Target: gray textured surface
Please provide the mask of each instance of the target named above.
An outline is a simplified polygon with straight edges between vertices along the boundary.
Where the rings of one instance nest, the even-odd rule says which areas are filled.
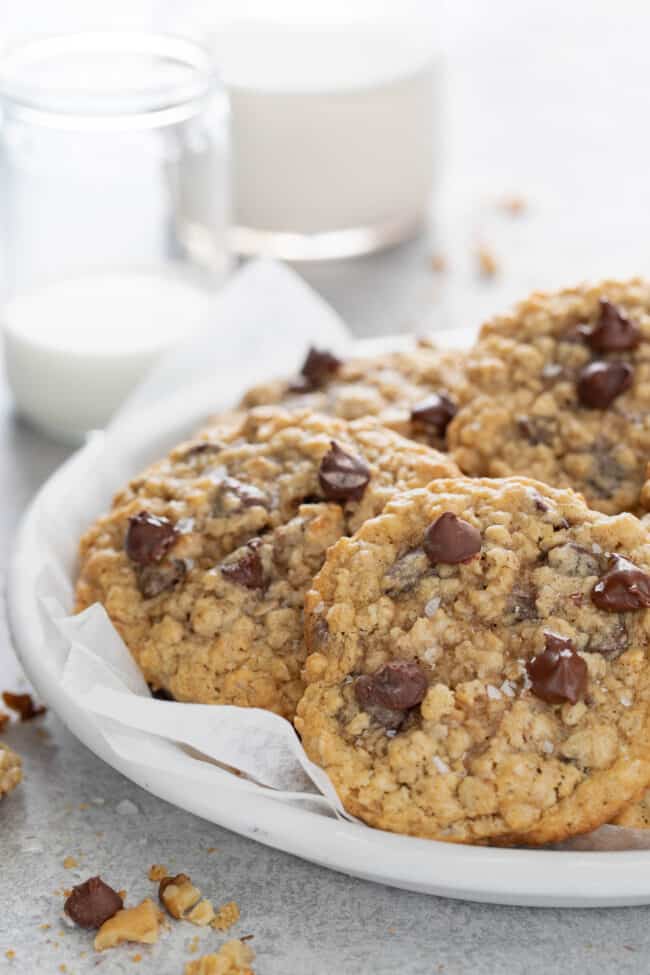
[[[304,274],[346,316],[359,334],[386,333],[412,326],[465,324],[476,320],[530,289],[590,277],[643,271],[647,256],[647,218],[649,207],[646,46],[650,16],[645,4],[622,0],[618,3],[497,0],[479,12],[469,0],[455,2],[449,34],[448,113],[444,184],[430,236],[391,253],[346,264],[309,268]],[[465,904],[400,892],[335,875],[226,832],[156,800],[98,761],[50,715],[36,723],[14,727],[6,737],[25,758],[25,784],[0,805],[0,969],[48,975],[64,963],[69,973],[137,971],[181,975],[193,928],[178,924],[155,948],[126,947],[96,958],[87,935],[61,923],[62,888],[98,871],[134,899],[152,891],[145,872],[153,861],[187,871],[217,903],[233,898],[241,904],[242,920],[232,934],[253,933],[261,975],[357,973],[420,975],[567,972],[632,973],[650,971],[650,908],[585,911],[548,911]],[[16,519],[37,487],[66,455],[65,449],[48,443],[12,419],[6,390],[0,386],[0,572],[5,566]],[[495,249],[502,273],[493,283],[477,280],[473,249],[480,238]],[[0,688],[18,686],[19,676],[0,620]],[[500,212],[494,202],[504,193],[522,193],[530,203],[529,213],[516,221]],[[433,276],[428,259],[433,249],[448,255],[449,272]],[[225,940],[214,931],[200,936],[205,950]],[[128,798],[138,810],[122,816],[116,807]],[[77,856],[79,870],[65,871],[62,859]],[[11,20],[19,17],[18,5],[11,5]]]

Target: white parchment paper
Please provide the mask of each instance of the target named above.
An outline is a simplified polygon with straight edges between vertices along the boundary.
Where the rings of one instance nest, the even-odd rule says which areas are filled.
[[[228,787],[308,808],[316,815],[352,818],[345,813],[326,774],[308,759],[290,723],[274,714],[256,709],[168,702],[153,699],[142,676],[103,608],[98,604],[72,617],[77,542],[84,529],[109,506],[113,493],[132,476],[197,427],[210,413],[232,406],[250,383],[297,370],[310,343],[344,352],[351,339],[338,316],[295,275],[281,265],[258,261],[237,274],[216,300],[211,327],[163,360],[125,405],[106,432],[95,435],[84,451],[59,473],[36,503],[34,514],[38,527],[31,556],[41,564],[36,585],[45,636],[44,663],[66,697],[82,711],[116,756],[153,768],[180,772],[199,789],[219,775],[228,777]],[[562,849],[650,849],[650,832],[604,827],[594,833],[567,842]]]

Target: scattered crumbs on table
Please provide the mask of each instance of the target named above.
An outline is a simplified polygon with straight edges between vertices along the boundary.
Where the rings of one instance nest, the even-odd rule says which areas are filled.
[[[218,910],[215,917],[212,921],[211,926],[216,929],[222,931],[226,931],[240,920],[240,910],[238,904],[233,900],[222,905]]]
[[[528,204],[524,197],[520,195],[513,194],[505,196],[498,203],[499,209],[513,217],[517,217],[523,215],[528,209]]]
[[[0,733],[4,730],[10,719],[9,713],[0,710]]]
[[[208,847],[206,852],[209,854],[211,854],[215,852],[218,852],[218,848],[216,847]]]
[[[10,960],[14,959],[16,955],[15,951],[12,949],[7,949],[5,953],[5,956]]]
[[[481,277],[486,278],[492,278],[496,276],[499,270],[499,266],[496,258],[492,250],[487,245],[483,244],[478,246],[476,253],[478,262],[478,269]]]
[[[88,803],[84,802],[80,802],[78,806],[79,811],[86,811],[89,807]]]
[[[195,960],[186,963],[183,975],[253,975],[253,971],[250,965],[255,956],[254,951],[240,940],[233,940],[223,944],[216,954],[205,955]]]
[[[437,253],[432,255],[430,261],[430,265],[433,272],[438,273],[444,273],[447,269],[448,265],[446,257],[441,254]]]
[[[187,952],[190,954],[194,954],[198,951],[199,945],[200,940],[198,935],[194,935],[189,941],[187,945]]]
[[[132,956],[131,957],[131,961],[135,963],[140,963],[142,960],[142,955],[139,953],[137,953]]]
[[[63,866],[66,870],[73,869],[79,866],[77,859],[73,856],[66,856],[63,862]]]
[[[166,866],[159,864],[154,864],[149,868],[148,875],[148,879],[152,881],[159,881],[168,876],[168,872]]]

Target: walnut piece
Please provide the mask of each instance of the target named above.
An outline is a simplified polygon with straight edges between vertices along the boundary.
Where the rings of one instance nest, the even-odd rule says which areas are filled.
[[[198,959],[187,963],[184,970],[184,975],[254,975],[250,965],[256,955],[249,946],[238,940],[232,940],[225,943],[216,954],[205,955]]]
[[[240,917],[240,910],[238,904],[231,900],[220,907],[212,923],[212,927],[221,931],[226,931],[238,921]]]
[[[215,917],[215,912],[212,904],[209,900],[205,899],[200,902],[185,915],[185,919],[198,926],[206,926],[212,923]]]
[[[113,947],[124,942],[135,942],[147,944],[154,944],[158,938],[161,915],[151,899],[147,898],[137,906],[119,911],[102,925],[97,934],[94,941],[95,950],[100,951]]]
[[[0,798],[13,790],[20,782],[22,778],[21,763],[20,757],[7,746],[0,743]]]
[[[190,878],[186,875],[181,873],[173,877],[166,877],[161,880],[159,887],[159,897],[169,914],[176,919],[181,919],[185,913],[196,905],[201,897],[201,891],[193,885]]]

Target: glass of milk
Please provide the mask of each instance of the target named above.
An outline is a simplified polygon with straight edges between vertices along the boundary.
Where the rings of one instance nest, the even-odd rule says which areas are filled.
[[[194,30],[212,45],[231,99],[233,152],[234,246],[239,252],[298,260],[340,258],[369,252],[414,236],[426,221],[443,141],[439,132],[441,85],[439,0],[223,0],[176,0],[174,27]]]
[[[203,324],[230,262],[227,244],[229,217],[229,102],[213,70],[213,58],[195,42],[166,35],[101,31],[34,40],[8,53],[0,65],[1,152],[0,159],[0,223],[3,344],[6,370],[19,413],[48,434],[70,442],[80,442],[88,430],[101,427],[161,354]]]

